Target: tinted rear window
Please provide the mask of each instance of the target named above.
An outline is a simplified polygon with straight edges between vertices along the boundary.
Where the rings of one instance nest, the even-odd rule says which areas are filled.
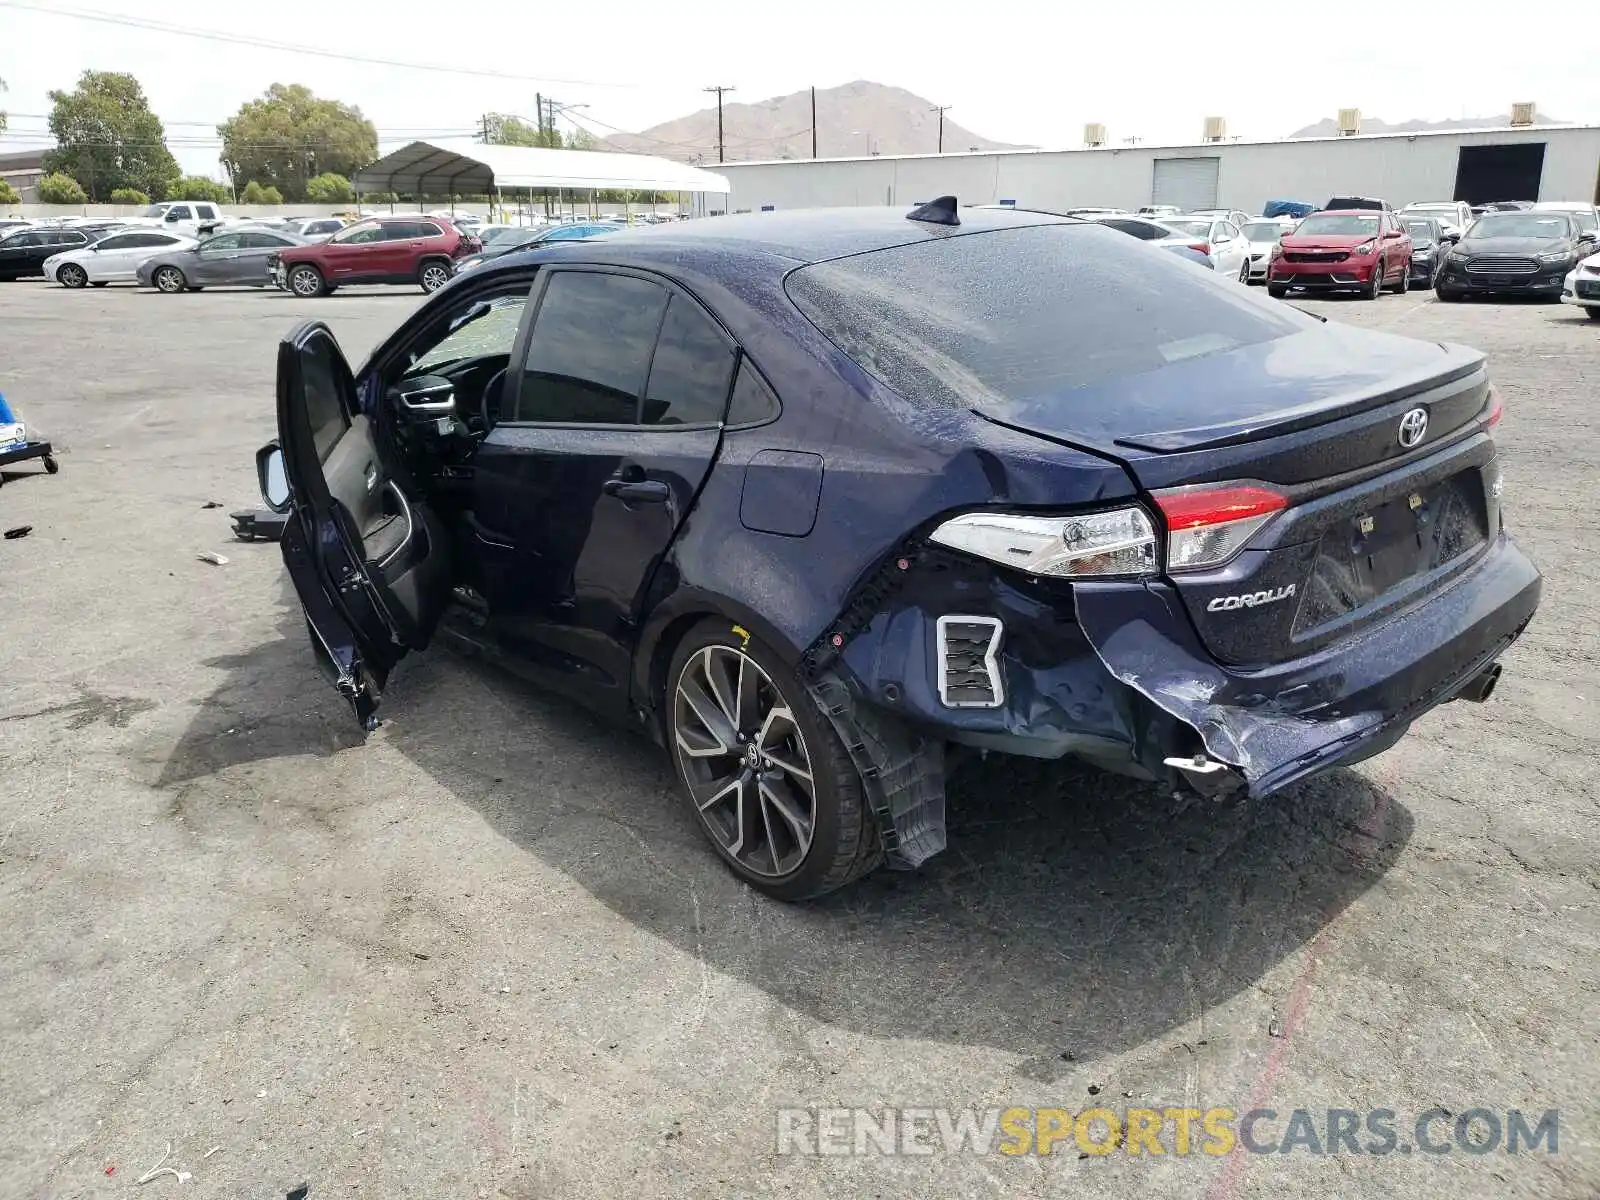
[[[950,237],[814,264],[794,272],[786,282],[790,297],[812,322],[861,366],[909,400],[991,410],[1058,396],[1070,414],[1070,390],[1282,337],[1312,326],[1313,320],[1286,306],[1257,298],[1231,280],[1215,280],[1112,230],[1090,225],[1052,225]]]

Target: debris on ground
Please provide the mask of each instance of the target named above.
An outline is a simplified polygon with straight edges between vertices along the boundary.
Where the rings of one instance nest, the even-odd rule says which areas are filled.
[[[288,1191],[286,1196],[286,1200],[305,1200],[309,1193],[309,1184],[302,1184]]]
[[[225,556],[215,552],[202,552],[196,556],[200,561],[219,566],[228,564],[230,560]]]
[[[25,537],[31,532],[33,527],[30,525],[24,525],[5,530],[4,535],[4,540],[16,540]]]
[[[164,1165],[171,1154],[171,1143],[167,1142],[164,1154],[158,1164],[135,1181],[136,1185],[141,1186],[157,1178],[170,1174],[181,1183],[188,1183],[192,1178],[191,1173],[170,1167]]]
[[[209,500],[202,504],[202,509],[207,510],[219,508],[223,507],[222,503],[213,500]]]
[[[1278,1018],[1274,1017],[1269,1024],[1267,1032],[1270,1037],[1278,1038],[1284,1036],[1284,1031],[1282,1023]]]
[[[223,1148],[219,1145],[217,1145],[206,1151],[202,1158],[204,1159],[208,1159]]]

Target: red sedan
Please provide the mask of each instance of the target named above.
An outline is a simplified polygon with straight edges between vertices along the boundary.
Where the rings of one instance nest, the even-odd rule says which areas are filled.
[[[1302,220],[1292,233],[1285,234],[1271,253],[1267,276],[1269,294],[1282,298],[1292,289],[1321,290],[1359,290],[1367,299],[1376,299],[1385,287],[1398,295],[1407,291],[1413,246],[1408,232],[1392,213],[1381,210],[1339,210],[1314,213]]]

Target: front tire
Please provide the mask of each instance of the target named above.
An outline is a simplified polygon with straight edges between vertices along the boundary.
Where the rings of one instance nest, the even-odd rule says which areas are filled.
[[[679,783],[699,824],[719,856],[742,880],[775,899],[792,902],[826,894],[864,875],[881,859],[881,849],[859,776],[843,744],[794,675],[767,647],[724,622],[708,620],[692,630],[678,647],[668,673],[663,706],[666,737]]]
[[[1250,280],[1251,262],[1248,254],[1241,266],[1238,277],[1238,281],[1245,286],[1249,286]]]
[[[154,273],[152,281],[157,290],[165,294],[180,294],[188,287],[186,278],[181,270],[172,266],[163,266]]]
[[[423,263],[419,271],[418,281],[423,293],[431,295],[448,283],[451,277],[450,267],[438,260],[430,260]]]
[[[57,281],[63,286],[69,289],[83,289],[89,281],[85,270],[77,264],[70,263],[64,265],[57,270],[56,275]]]
[[[1589,307],[1584,310],[1588,318],[1595,321],[1600,321],[1600,307]]]
[[[301,264],[294,267],[289,273],[286,282],[291,293],[300,298],[312,298],[325,294],[326,288],[322,275],[315,267],[305,264]]]
[[[1268,295],[1274,298],[1281,299],[1286,298],[1289,288],[1285,285],[1269,282],[1267,286]]]
[[[1452,303],[1459,302],[1462,298],[1461,293],[1453,289],[1438,285],[1435,289],[1436,298],[1442,302]]]
[[[1379,300],[1384,287],[1384,271],[1381,259],[1374,267],[1372,279],[1367,289],[1363,294],[1363,298],[1367,300]]]

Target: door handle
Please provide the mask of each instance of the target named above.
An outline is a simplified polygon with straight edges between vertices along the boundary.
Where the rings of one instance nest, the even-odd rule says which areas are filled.
[[[602,490],[605,495],[617,497],[626,503],[662,503],[670,499],[671,491],[667,483],[651,480],[631,480],[619,478],[610,478],[603,483]]]

